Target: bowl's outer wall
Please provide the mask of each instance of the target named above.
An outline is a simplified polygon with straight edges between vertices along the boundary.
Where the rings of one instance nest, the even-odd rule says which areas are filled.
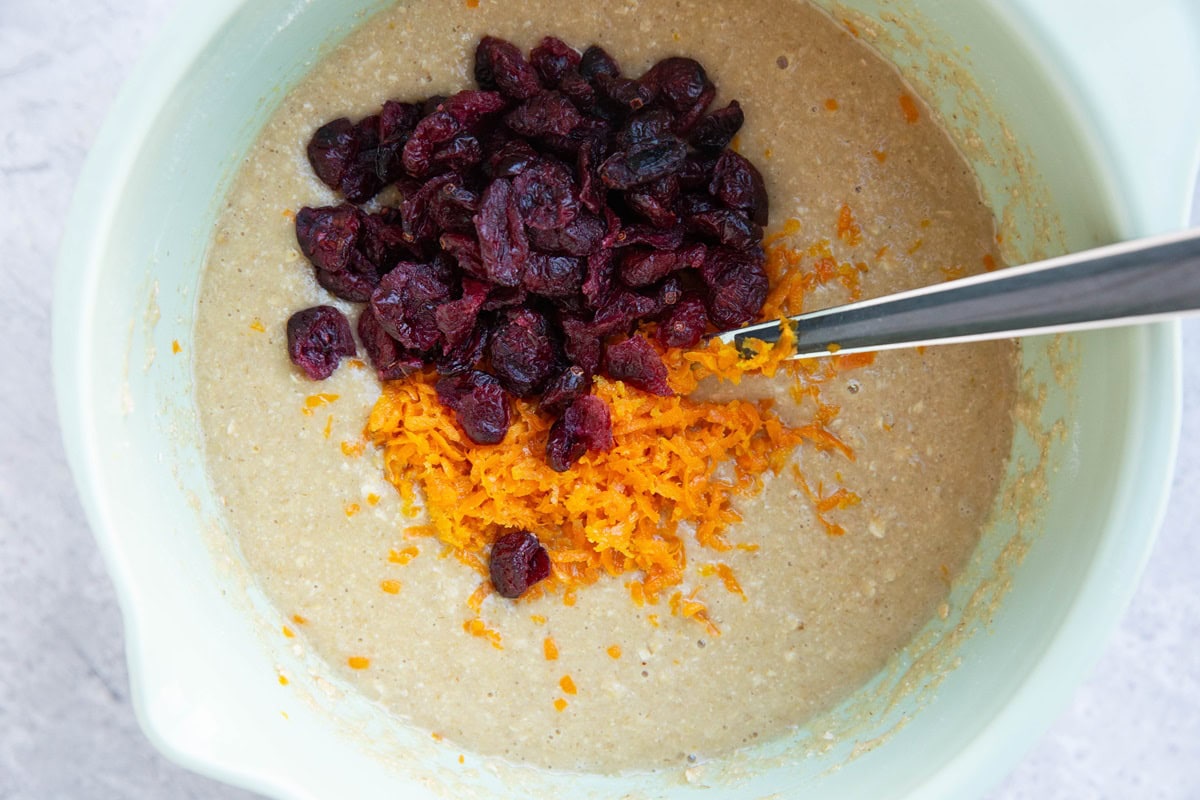
[[[325,718],[322,698],[309,699],[274,682],[276,668],[301,664],[261,632],[271,610],[248,614],[238,564],[224,551],[198,448],[188,358],[171,355],[171,341],[189,342],[199,271],[214,215],[241,152],[306,66],[378,2],[218,1],[186,7],[121,94],[86,166],[70,218],[56,279],[54,359],[64,437],[87,511],[114,578],[125,615],[135,702],[147,732],[158,746],[185,765],[279,797],[424,796],[427,791]],[[804,786],[806,797],[972,796],[1006,771],[1064,700],[1129,598],[1161,513],[1178,415],[1177,328],[1162,326],[1078,336],[1077,407],[1068,435],[1069,460],[1049,478],[1046,536],[1036,538],[988,635],[973,637],[961,653],[965,664],[944,682],[935,700],[887,743],[832,774],[821,774],[841,752],[765,774],[721,796],[752,796]],[[1094,58],[1087,39],[1063,34],[1060,11],[1076,4],[970,3],[931,0],[914,4],[961,46],[970,46],[977,76],[1017,137],[1026,144],[1063,218],[1064,246],[1075,247],[1176,226],[1186,218],[1186,188],[1194,174],[1199,117],[1196,103],[1152,107],[1151,122],[1172,132],[1163,139],[1138,129],[1091,77],[1108,77],[1127,90],[1146,75],[1127,62],[1123,77]],[[1162,75],[1198,74],[1196,10],[1184,0],[1149,3],[1170,26],[1153,48]],[[351,700],[353,724],[395,736],[432,762],[439,781],[452,773],[451,757],[390,729]],[[573,783],[528,775],[523,790],[602,796],[618,793],[620,782],[599,778]],[[1092,14],[1088,37],[1115,36],[1141,17],[1107,0],[1110,14]],[[483,774],[462,779],[486,792],[525,794],[511,782]],[[692,795],[696,789],[656,781],[640,786],[647,796]],[[1000,199],[1002,177],[984,172],[985,189]],[[895,10],[885,1],[853,3],[867,13]],[[899,63],[920,53],[891,53]]]

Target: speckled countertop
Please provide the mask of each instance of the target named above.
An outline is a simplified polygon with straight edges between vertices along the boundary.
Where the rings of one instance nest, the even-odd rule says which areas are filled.
[[[72,486],[58,432],[49,366],[50,286],[62,221],[86,153],[120,83],[178,0],[0,0],[0,342],[0,380],[6,409],[0,431],[0,800],[238,798],[251,796],[185,771],[156,754],[139,730],[130,705],[120,611]],[[1200,320],[1184,324],[1184,414],[1181,449],[1166,523],[1133,602],[1105,652],[1069,706],[990,799],[1125,798],[1176,800],[1200,797],[1200,536],[1200,397]]]

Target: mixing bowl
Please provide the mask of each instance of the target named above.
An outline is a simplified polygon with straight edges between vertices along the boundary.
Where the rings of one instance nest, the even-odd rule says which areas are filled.
[[[1018,435],[1005,492],[1012,513],[998,517],[940,617],[869,686],[789,739],[679,773],[615,776],[551,773],[473,756],[460,766],[456,751],[400,724],[339,684],[303,648],[279,635],[280,618],[248,579],[206,480],[187,358],[171,357],[172,341],[189,341],[203,256],[218,206],[241,156],[288,89],[321,54],[379,5],[371,0],[214,0],[185,7],[123,89],[89,159],[69,218],[56,279],[54,364],[64,439],[85,506],[124,611],[134,703],[146,733],[166,754],[194,770],[280,798],[401,796],[744,797],[803,792],[807,798],[967,797],[981,794],[1018,759],[1066,700],[1130,597],[1159,522],[1173,461],[1179,406],[1179,334],[1171,324],[1025,341],[1022,386],[1043,398]],[[854,0],[826,7],[898,66],[934,106],[976,170],[1001,223],[1006,258],[1016,261],[1178,227],[1185,222],[1200,142],[1200,8],[1188,0],[1038,2],[1034,0]],[[281,669],[298,677],[286,688],[275,679]]]

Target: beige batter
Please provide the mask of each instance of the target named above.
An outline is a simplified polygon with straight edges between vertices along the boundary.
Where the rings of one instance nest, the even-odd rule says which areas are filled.
[[[734,568],[748,600],[726,591],[717,579],[692,575],[723,635],[671,614],[666,603],[636,609],[621,579],[584,588],[571,608],[556,597],[518,604],[491,596],[481,615],[503,635],[503,651],[462,631],[477,576],[428,539],[406,539],[396,491],[383,479],[379,455],[355,448],[379,387],[370,370],[344,364],[331,380],[314,385],[289,364],[285,350],[284,322],[294,310],[330,300],[296,249],[291,212],[337,201],[312,175],[303,151],[312,129],[330,118],[371,114],[383,101],[450,93],[468,86],[473,47],[483,33],[509,38],[526,50],[548,33],[580,47],[599,42],[634,76],[663,56],[685,54],[700,59],[721,91],[717,106],[737,97],[747,112],[738,147],[764,172],[771,198],[773,230],[791,216],[802,221],[798,244],[830,239],[838,260],[867,263],[863,289],[867,297],[979,271],[995,250],[994,222],[965,163],[922,105],[905,108],[899,97],[910,92],[891,67],[820,11],[794,0],[640,0],[583,4],[528,0],[480,3],[428,1],[398,6],[375,17],[317,65],[270,120],[239,173],[216,228],[202,289],[194,343],[197,397],[213,484],[249,566],[296,633],[327,659],[331,670],[412,723],[469,750],[548,767],[610,771],[681,764],[780,735],[864,683],[934,613],[988,518],[1011,445],[1016,369],[1010,342],[881,354],[873,366],[841,375],[823,394],[842,411],[830,428],[855,449],[856,461],[802,447],[797,458],[812,487],[849,487],[863,503],[830,514],[847,532],[833,538],[817,523],[812,503],[787,475],[769,481],[763,494],[743,504],[744,522],[729,537],[760,548],[719,554],[692,545],[688,571],[719,560]],[[857,247],[837,240],[834,221],[845,203],[864,229]],[[810,306],[846,301],[843,287],[819,288]],[[388,560],[388,553],[415,544],[421,553],[405,566]],[[777,394],[788,404],[784,383],[739,388],[740,392]],[[544,656],[547,637],[557,643],[558,659]],[[569,675],[578,693],[564,692],[559,680]],[[366,669],[350,669],[350,657],[368,659]]]

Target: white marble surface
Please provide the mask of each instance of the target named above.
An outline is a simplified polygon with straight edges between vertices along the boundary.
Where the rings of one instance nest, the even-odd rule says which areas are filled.
[[[49,368],[50,282],[63,219],[82,162],[117,88],[177,0],[0,0],[0,342],[0,384],[6,413],[0,426],[0,791],[0,800],[196,798],[242,798],[250,795],[189,773],[159,757],[140,733],[130,705],[118,606],[74,492],[59,439]],[[1134,601],[1086,683],[1076,691],[1070,705],[990,799],[995,800],[1106,798],[1177,800],[1200,797],[1200,537],[1200,380],[1200,323],[1185,325],[1185,404],[1182,445],[1168,518]]]

